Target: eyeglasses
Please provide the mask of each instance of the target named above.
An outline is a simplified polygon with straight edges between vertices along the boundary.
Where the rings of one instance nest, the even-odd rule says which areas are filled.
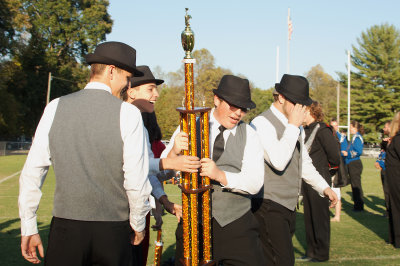
[[[239,107],[226,101],[227,100],[220,99],[222,100],[228,104],[230,108],[232,112],[233,111],[234,111],[238,109],[240,109],[242,112],[247,113],[248,111],[248,109],[247,108]],[[234,110],[231,109],[236,109]]]

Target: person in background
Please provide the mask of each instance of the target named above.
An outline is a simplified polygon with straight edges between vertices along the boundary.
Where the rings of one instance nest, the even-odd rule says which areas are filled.
[[[389,208],[388,212],[389,220],[389,243],[393,245],[395,248],[400,249],[400,112],[397,112],[394,117],[391,123],[390,130],[390,138],[389,143],[387,147],[385,164],[386,166],[386,175],[388,187],[389,197]]]
[[[331,127],[323,122],[324,116],[322,107],[319,103],[314,101],[307,109],[308,111],[306,115],[304,128],[305,134],[305,146],[308,151],[313,164],[318,172],[330,186],[332,182],[332,169],[338,169],[340,162],[340,150],[339,145]],[[302,186],[303,190],[304,219],[307,245],[306,252],[307,259],[318,262],[329,260],[330,238],[330,212],[329,207],[330,203],[328,198],[323,198],[308,184],[303,180]]]
[[[363,126],[357,121],[353,120],[350,125],[350,133],[353,137],[346,150],[341,152],[345,157],[345,163],[347,166],[352,188],[352,195],[354,203],[353,211],[358,212],[364,211],[363,191],[362,186],[361,180],[361,176],[363,169],[363,165],[360,159],[361,154],[362,155],[364,143],[362,136],[364,132]]]
[[[192,156],[182,156],[178,158],[172,158],[158,159],[163,145],[161,142],[161,132],[157,123],[154,111],[154,105],[159,96],[156,86],[161,84],[165,81],[155,78],[148,66],[138,66],[137,68],[145,75],[130,80],[130,86],[125,87],[121,92],[120,97],[125,101],[135,106],[141,111],[144,124],[146,128],[147,137],[146,142],[149,149],[149,178],[152,188],[151,194],[163,205],[168,212],[176,216],[178,221],[182,215],[182,208],[180,205],[170,202],[162,186],[161,182],[174,176],[174,171],[166,171],[169,170],[177,170],[191,172],[196,172],[200,166],[199,158]],[[149,238],[146,238],[143,244],[132,247],[133,253],[133,265],[146,265],[149,243]],[[149,227],[147,222],[146,230],[149,235]],[[158,221],[160,228],[162,222]],[[150,219],[149,213],[146,219]]]
[[[382,130],[382,141],[380,145],[381,150],[379,155],[375,163],[375,167],[379,170],[380,170],[381,179],[384,195],[386,209],[386,213],[383,215],[385,216],[387,215],[388,209],[388,197],[389,197],[388,193],[388,189],[386,179],[386,168],[385,166],[386,150],[389,138],[390,130],[390,121],[389,121],[387,122],[386,122],[383,129]]]
[[[330,120],[330,125],[334,131],[340,146],[340,151],[344,151],[347,149],[347,145],[348,143],[346,138],[346,134],[339,132],[339,125],[336,119],[334,118]],[[337,194],[338,198],[338,202],[335,207],[335,214],[331,221],[336,222],[340,222],[341,210],[342,206],[341,199],[341,188],[339,187],[334,187],[333,182],[332,185],[332,190]],[[345,157],[340,153],[343,159]],[[344,159],[342,161],[344,164]]]

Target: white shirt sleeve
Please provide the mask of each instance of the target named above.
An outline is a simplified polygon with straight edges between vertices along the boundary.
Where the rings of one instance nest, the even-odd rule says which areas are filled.
[[[250,126],[254,128],[256,132],[261,143],[263,149],[264,159],[274,168],[279,171],[283,171],[289,162],[292,157],[300,132],[299,128],[291,124],[288,124],[280,140],[278,140],[275,128],[264,116],[258,116],[251,122]]]
[[[317,191],[320,195],[322,197],[324,197],[323,191],[330,186],[328,184],[325,180],[319,173],[314,166],[306,148],[305,148],[304,144],[305,134],[303,129],[301,132],[303,141],[302,146],[303,144],[302,153],[302,177],[305,182],[312,186],[313,189]]]
[[[143,231],[145,227],[145,217],[150,209],[149,198],[152,188],[148,178],[149,166],[149,158],[148,143],[145,130],[139,110],[131,104],[123,103],[121,107],[121,113],[120,120],[121,132],[123,143],[123,157],[124,185],[128,198],[130,210],[130,215],[129,215],[131,227],[136,231]]]
[[[41,189],[47,174],[51,161],[49,145],[49,133],[58,105],[59,99],[57,98],[49,103],[45,109],[37,128],[33,142],[21,174],[19,182],[20,186],[18,203],[21,222],[21,236],[28,236],[38,233],[36,212],[37,212],[42,194]]]
[[[237,173],[225,172],[227,184],[224,188],[229,188],[233,192],[255,194],[259,192],[264,183],[264,170],[263,151],[255,131],[250,126],[246,125],[246,143],[243,156],[241,172]]]
[[[160,157],[161,158],[165,158],[167,157],[169,153],[172,149],[174,145],[174,141],[177,134],[180,133],[180,126],[178,126],[176,130],[174,132],[168,144],[162,153]]]

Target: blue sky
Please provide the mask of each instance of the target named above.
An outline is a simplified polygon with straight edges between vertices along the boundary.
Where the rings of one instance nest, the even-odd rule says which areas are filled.
[[[356,45],[361,32],[374,25],[386,23],[393,24],[400,30],[400,0],[338,0],[334,1],[320,0],[287,0],[279,1],[267,0],[261,1],[215,0],[211,1],[207,0],[198,1],[190,0],[150,0],[144,1],[130,0],[110,0],[109,12],[114,22],[112,32],[107,35],[107,41],[122,41],[134,47],[137,51],[137,65],[145,64],[151,67],[160,66],[164,72],[175,71],[180,69],[184,55],[179,36],[185,27],[184,21],[185,7],[188,7],[192,17],[191,26],[195,34],[195,49],[207,48],[216,59],[216,65],[231,69],[234,74],[243,74],[259,88],[267,89],[273,86],[276,80],[276,51],[278,45],[280,50],[279,79],[287,70],[287,14],[289,6],[294,29],[290,46],[290,74],[303,75],[315,65],[320,64],[333,78],[337,79],[336,71],[346,72],[347,56],[345,51],[351,49],[351,45]]]

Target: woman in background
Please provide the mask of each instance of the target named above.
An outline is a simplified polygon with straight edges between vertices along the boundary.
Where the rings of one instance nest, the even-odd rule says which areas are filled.
[[[305,135],[305,147],[308,151],[313,164],[316,169],[330,186],[332,176],[331,169],[338,169],[340,162],[340,153],[339,144],[334,135],[332,128],[322,122],[324,117],[321,105],[317,102],[313,102],[307,109],[309,111],[306,116],[304,129]],[[330,214],[329,207],[330,203],[328,198],[323,197],[308,184],[302,180],[303,194],[304,216],[307,246],[306,251],[306,257],[312,261],[320,262],[329,260],[330,236]]]
[[[386,152],[386,158],[385,162],[386,168],[386,175],[388,187],[389,197],[389,206],[388,210],[389,222],[389,243],[393,245],[396,248],[400,248],[400,112],[397,112],[394,117],[391,124],[390,136],[390,140]]]
[[[364,210],[363,191],[362,189],[361,178],[363,167],[360,157],[363,151],[363,140],[362,136],[364,132],[363,126],[357,121],[352,121],[350,125],[350,133],[353,137],[351,142],[350,142],[346,151],[342,151],[342,153],[345,157],[345,164],[347,165],[348,171],[350,178],[352,190],[352,195],[354,203],[353,211],[360,212]]]

